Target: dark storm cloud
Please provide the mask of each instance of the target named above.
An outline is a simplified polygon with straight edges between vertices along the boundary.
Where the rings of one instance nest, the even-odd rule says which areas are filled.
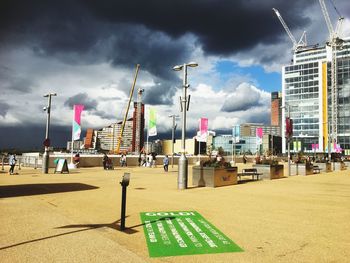
[[[190,32],[198,36],[206,52],[214,54],[225,54],[232,53],[238,50],[247,49],[254,46],[259,43],[266,43],[275,42],[282,33],[280,26],[271,8],[275,7],[283,11],[284,17],[286,21],[293,20],[296,27],[307,24],[308,19],[300,16],[302,10],[308,6],[314,4],[312,1],[257,1],[251,1],[243,0],[239,1],[209,0],[200,1],[196,0],[172,1],[162,1],[156,0],[146,1],[140,0],[119,2],[110,0],[94,1],[86,1],[89,10],[100,19],[110,22],[117,22],[136,23],[143,24],[150,28],[162,31],[176,38],[187,32]]]
[[[4,102],[0,101],[0,116],[5,117],[7,113],[10,108],[10,105]]]
[[[2,126],[1,129],[2,138],[7,138],[5,139],[0,139],[0,148],[14,148],[32,150],[34,149],[39,150],[43,150],[43,141],[45,137],[45,125],[37,125],[28,123],[24,126]],[[65,147],[67,142],[71,139],[71,126],[62,126],[50,125],[50,135],[51,143],[53,147]],[[82,137],[85,136],[85,132],[82,132]]]
[[[3,93],[11,93],[15,92],[28,93],[32,90],[32,86],[34,85],[33,81],[27,78],[24,78],[20,76],[16,75],[16,73],[11,69],[5,66],[0,66],[0,78],[1,82],[0,83],[0,87]]]
[[[171,70],[174,65],[195,59],[191,57],[195,46],[203,48],[204,53],[222,56],[248,50],[259,44],[266,43],[272,44],[278,42],[281,36],[285,36],[280,24],[271,8],[276,7],[282,12],[286,21],[294,21],[293,27],[305,26],[309,19],[301,17],[302,9],[314,3],[300,0],[292,1],[257,1],[242,0],[238,1],[210,0],[163,1],[155,0],[114,1],[110,0],[95,1],[91,0],[65,0],[55,1],[35,0],[31,1],[11,0],[1,0],[0,5],[0,49],[6,46],[25,46],[32,49],[37,56],[54,57],[68,64],[89,64],[108,62],[114,66],[131,69],[137,63],[141,64],[141,69],[150,73],[157,83],[154,87],[150,87],[144,98],[149,104],[168,104],[176,89],[176,85],[180,80],[180,76]],[[10,83],[12,89],[27,91],[33,85],[30,80],[11,77]],[[267,63],[276,58],[273,56],[263,56],[264,62]],[[123,90],[128,95],[128,88]]]
[[[172,89],[172,84],[169,82],[165,81],[161,82],[161,81],[154,86],[150,89],[146,89],[144,93],[143,94],[143,101],[145,104],[156,105],[172,105],[173,101],[173,99],[172,98],[176,91],[173,87]]]
[[[87,93],[81,93],[77,94],[72,97],[71,97],[64,102],[64,106],[66,106],[69,108],[74,108],[72,107],[76,104],[80,104],[84,105],[84,110],[88,110],[86,111],[92,110],[96,110],[98,104],[96,100],[89,97]]]
[[[114,64],[133,62],[132,58],[144,60],[164,59],[170,60],[172,55],[182,55],[181,46],[165,44],[161,37],[155,38],[151,36],[149,31],[142,34],[128,32],[128,26],[142,25],[152,31],[162,32],[176,40],[188,33],[195,35],[206,53],[221,55],[232,54],[241,50],[246,50],[262,43],[275,43],[284,33],[271,8],[276,7],[281,11],[286,22],[293,21],[293,27],[304,27],[309,22],[307,18],[301,16],[303,8],[316,3],[312,1],[282,1],[278,0],[270,1],[242,1],[207,0],[201,1],[195,0],[173,1],[149,0],[120,1],[104,0],[99,1],[91,0],[29,1],[3,0],[0,4],[0,40],[4,41],[7,36],[13,41],[18,40],[22,41],[21,36],[31,39],[31,43],[36,47],[37,52],[48,53],[72,52],[77,54],[86,52],[99,45],[102,38],[106,40],[121,33],[122,39],[112,44],[115,51],[111,58]],[[163,71],[163,67],[158,68],[148,67],[148,70]]]

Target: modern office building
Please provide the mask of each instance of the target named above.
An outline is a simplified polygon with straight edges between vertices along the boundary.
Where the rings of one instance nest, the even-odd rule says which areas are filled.
[[[242,123],[244,124],[235,125],[233,128],[234,130],[236,125],[237,128],[236,129],[239,129],[240,133],[239,131],[241,137],[243,136],[250,137],[248,136],[256,137],[256,132],[257,128],[262,128],[263,134],[269,134],[277,136],[281,136],[281,129],[277,126],[271,126],[265,125],[262,123]]]
[[[133,133],[132,148],[132,152],[135,152],[137,155],[142,150],[144,143],[144,137],[145,119],[144,104],[143,104],[136,102],[134,103],[133,122]],[[141,107],[140,112],[137,108],[139,104]]]
[[[141,105],[141,110],[139,113],[137,110],[137,106],[140,103],[134,103],[134,107],[133,118],[130,118],[126,121],[120,146],[120,152],[134,152],[137,150],[138,153],[143,147],[144,143],[144,128],[145,124],[144,113],[144,104]],[[118,140],[122,126],[122,121],[119,121],[101,129],[94,132],[93,145],[95,145],[96,149],[105,151],[114,152],[117,146]],[[138,124],[136,119],[140,119]],[[139,115],[137,118],[137,114]]]
[[[122,121],[118,122],[110,125],[99,130],[95,131],[95,135],[97,143],[96,144],[97,149],[105,151],[114,152],[116,149],[118,141],[118,137],[120,133],[122,125]],[[132,152],[133,130],[133,118],[131,118],[126,121],[123,134],[122,139],[120,146],[120,152]]]
[[[234,154],[234,152],[237,154],[277,154],[281,153],[281,137],[268,134],[264,134],[262,139],[262,143],[259,145],[256,136],[241,136],[239,142],[235,143],[231,135],[219,135],[214,137],[213,144],[215,149],[222,148],[226,155]]]
[[[293,145],[300,145],[301,151],[307,152],[312,151],[317,147],[316,152],[328,152],[328,143],[333,152],[338,147],[333,143],[332,136],[336,137],[336,141],[344,151],[350,149],[350,38],[345,38],[342,47],[336,52],[337,56],[337,70],[335,75],[337,80],[336,87],[335,111],[331,111],[332,106],[331,101],[331,69],[332,51],[329,46],[316,46],[302,49],[295,52],[292,64],[282,67],[282,106],[283,104],[282,117],[283,120],[288,116],[293,120],[293,136],[291,140],[291,150],[294,152]],[[331,133],[332,129],[332,124],[334,119],[336,119],[336,136]],[[286,140],[283,135],[282,147],[284,153],[286,150]],[[285,131],[285,122],[282,122],[282,130]],[[298,144],[292,142],[298,140]]]

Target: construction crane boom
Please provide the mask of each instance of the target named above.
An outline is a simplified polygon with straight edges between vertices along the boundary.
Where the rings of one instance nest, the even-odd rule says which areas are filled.
[[[127,118],[130,106],[130,105],[132,98],[137,77],[140,66],[138,63],[136,66],[136,70],[133,83],[130,91],[129,100],[127,106],[127,107],[122,124],[122,125],[118,139],[116,149],[116,153],[120,153],[120,148],[123,134]]]
[[[333,26],[330,19],[326,6],[323,0],[319,0],[319,1],[323,15],[325,19],[328,30],[330,34],[330,42],[331,40],[334,36],[335,30],[334,32]]]
[[[272,8],[272,9],[275,13],[285,30],[291,40],[293,44],[293,50],[296,51],[297,51],[307,45],[306,36],[306,31],[304,31],[299,41],[297,42],[295,38],[279,12],[276,8]]]
[[[296,40],[295,37],[294,37],[289,29],[289,28],[285,22],[277,9],[273,8],[271,9],[273,10],[280,21],[286,32],[291,40],[293,44],[293,46],[294,50],[297,46],[298,45]]]
[[[342,46],[342,41],[339,37],[340,30],[343,19],[343,17],[339,17],[335,31],[331,22],[324,0],[319,0],[322,12],[325,19],[326,23],[329,33],[329,43],[328,43],[331,48],[331,107],[331,120],[332,126],[331,124],[332,139],[335,144],[337,142],[338,126],[338,99],[337,76],[337,49]]]

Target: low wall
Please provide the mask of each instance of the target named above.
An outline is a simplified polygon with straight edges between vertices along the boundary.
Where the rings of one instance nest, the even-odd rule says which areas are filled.
[[[103,155],[101,154],[92,155],[88,155],[80,154],[80,160],[79,167],[102,167],[102,163]],[[57,155],[51,154],[50,153],[49,164],[50,169],[55,167],[54,160],[57,158],[62,159],[66,159],[69,164],[71,159],[71,154],[61,154]],[[127,155],[127,166],[138,166],[138,156],[132,155]],[[120,155],[108,155],[112,160],[114,167],[120,166]],[[189,165],[193,165],[198,161],[198,157],[194,156],[189,156],[187,157]],[[156,160],[156,165],[163,165],[163,161],[164,155],[157,155]],[[174,165],[178,165],[178,160],[180,156],[174,156]],[[169,156],[169,165],[173,164],[172,163],[172,158],[173,157]]]

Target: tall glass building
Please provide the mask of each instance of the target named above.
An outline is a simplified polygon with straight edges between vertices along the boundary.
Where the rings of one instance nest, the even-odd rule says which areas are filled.
[[[292,64],[282,67],[282,103],[283,107],[282,116],[283,120],[289,115],[293,122],[293,135],[291,145],[292,152],[297,151],[312,152],[310,151],[324,152],[328,152],[328,140],[332,137],[331,130],[331,122],[332,118],[331,105],[331,66],[330,64],[332,51],[329,46],[316,47],[306,48],[295,53]],[[341,49],[339,49],[337,53],[337,142],[346,154],[350,149],[350,38],[346,38]],[[286,152],[286,140],[283,134],[282,146],[283,152]],[[285,131],[285,122],[282,122],[282,130]],[[302,146],[294,150],[293,145]]]

